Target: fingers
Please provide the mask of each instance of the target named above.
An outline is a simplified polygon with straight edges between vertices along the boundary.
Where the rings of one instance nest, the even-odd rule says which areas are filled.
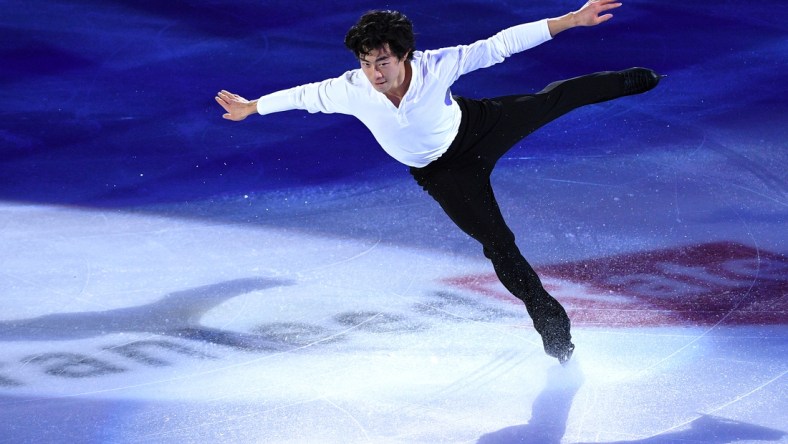
[[[590,0],[578,11],[580,24],[583,26],[594,26],[609,20],[613,18],[613,15],[605,12],[622,6],[622,3],[617,0]]]
[[[608,10],[620,7],[623,4],[617,0],[591,0],[584,6],[595,11],[599,12]]]
[[[225,91],[218,93],[215,98],[216,102],[227,112],[222,115],[222,117],[227,120],[236,120],[233,118],[231,106],[227,99],[227,95]]]
[[[599,12],[606,11],[612,9],[618,8],[618,7],[622,6],[622,3],[615,0],[601,0],[594,2],[596,7],[595,9]]]
[[[604,5],[600,8],[600,11],[604,11],[617,8],[623,5],[619,2],[615,2],[613,3],[608,3]]]
[[[607,13],[609,14],[598,15],[604,12],[622,6],[622,3],[610,3],[601,7],[596,13],[597,16],[596,21],[597,24],[602,23],[609,20],[613,18],[613,14]]]
[[[243,101],[238,95],[230,93],[227,91],[223,90],[216,94],[215,100],[227,111],[231,112],[233,111],[231,108]]]
[[[215,97],[216,102],[221,106],[227,111],[229,112],[231,111],[229,108],[230,105],[227,100],[226,100],[219,96]]]
[[[221,90],[216,96],[217,100],[221,100],[227,103],[237,97],[237,95],[235,95],[225,90]]]
[[[225,90],[222,90],[216,94],[215,98],[216,102],[227,112],[222,117],[227,120],[238,121],[245,119],[249,114],[250,102],[238,95]]]
[[[599,16],[598,19],[598,23],[600,23],[604,22],[613,18],[613,15],[611,14],[604,14],[606,15]]]

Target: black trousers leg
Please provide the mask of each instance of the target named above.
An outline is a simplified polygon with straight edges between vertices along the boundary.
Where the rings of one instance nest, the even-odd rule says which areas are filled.
[[[536,94],[506,96],[488,100],[472,100],[456,97],[463,114],[459,133],[449,150],[439,159],[424,168],[411,168],[411,173],[417,181],[438,203],[456,225],[482,245],[485,256],[490,259],[501,283],[515,296],[523,301],[544,343],[545,351],[552,356],[558,356],[571,346],[570,321],[563,307],[544,288],[537,274],[523,256],[515,243],[515,236],[508,227],[499,209],[490,182],[490,176],[496,163],[513,145],[538,128],[578,107],[611,99],[624,95],[623,79],[615,72],[603,72],[552,83]]]
[[[488,164],[494,165],[509,149],[525,137],[548,123],[579,107],[618,98],[626,94],[623,77],[617,72],[607,72],[596,73],[554,82],[534,94],[513,95],[478,101],[462,98],[463,116],[468,115],[467,128],[462,129],[449,151],[455,148],[457,153],[448,152],[443,155],[449,155],[447,161],[455,160],[466,161],[475,157]]]
[[[562,305],[545,290],[537,274],[521,253],[515,242],[515,237],[504,221],[491,187],[488,172],[467,167],[440,169],[419,182],[441,206],[454,223],[470,236],[482,244],[485,256],[490,259],[499,280],[510,293],[523,301],[537,331],[542,337],[544,349],[549,355],[558,357],[571,346],[570,321]]]

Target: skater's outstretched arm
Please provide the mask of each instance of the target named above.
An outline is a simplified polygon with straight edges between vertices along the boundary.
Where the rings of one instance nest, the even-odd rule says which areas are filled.
[[[623,4],[615,0],[590,0],[578,10],[556,18],[548,19],[548,27],[551,35],[554,36],[563,31],[574,27],[583,26],[594,26],[604,22],[612,18],[612,14],[606,12],[621,6]]]
[[[250,115],[257,112],[257,100],[250,101],[238,95],[222,89],[215,98],[218,103],[224,108],[226,112],[223,116],[226,120],[239,121],[244,119]]]

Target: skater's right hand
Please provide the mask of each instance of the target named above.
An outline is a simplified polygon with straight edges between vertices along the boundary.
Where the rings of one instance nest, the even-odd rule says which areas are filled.
[[[225,90],[221,90],[214,99],[227,111],[223,116],[224,119],[235,121],[239,121],[244,119],[257,111],[257,100],[250,101],[238,95]]]

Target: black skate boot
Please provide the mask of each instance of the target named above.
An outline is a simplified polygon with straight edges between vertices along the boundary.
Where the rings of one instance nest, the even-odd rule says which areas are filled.
[[[638,94],[648,91],[656,87],[662,77],[650,69],[637,67],[619,71],[618,73],[624,81],[624,96]]]
[[[535,328],[542,338],[544,350],[550,356],[557,358],[563,366],[571,357],[575,347],[571,341],[570,326],[570,321],[565,311],[558,301],[549,295],[525,305],[534,323]]]
[[[557,332],[553,332],[550,326],[542,333],[543,346],[546,353],[550,356],[557,358],[561,365],[565,365],[571,358],[575,347],[571,340],[571,336],[568,331],[561,328],[557,329]]]

